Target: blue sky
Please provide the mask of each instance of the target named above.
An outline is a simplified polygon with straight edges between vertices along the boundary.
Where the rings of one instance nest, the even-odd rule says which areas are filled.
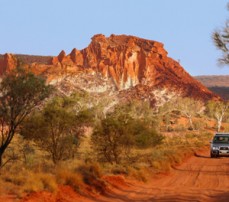
[[[226,66],[222,68],[217,66],[217,59],[221,53],[214,46],[211,37],[212,32],[216,29],[224,26],[225,22],[229,15],[226,6],[228,0],[63,0],[0,0],[0,17],[1,21],[0,38],[0,55],[7,52],[14,53],[37,55],[57,55],[61,50],[65,50],[68,54],[73,48],[82,49],[87,47],[93,35],[101,33],[107,36],[111,34],[122,34],[133,35],[144,38],[162,42],[171,57],[176,60],[180,60],[181,65],[192,75],[214,75],[229,74],[229,67]]]

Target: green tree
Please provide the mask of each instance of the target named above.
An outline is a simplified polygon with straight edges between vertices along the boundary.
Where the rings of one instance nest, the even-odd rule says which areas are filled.
[[[153,122],[149,118],[145,119],[140,112],[138,103],[134,108],[135,103],[130,103],[126,105],[117,106],[115,110],[111,113],[107,115],[95,129],[92,135],[92,141],[95,149],[100,159],[104,159],[109,162],[118,164],[122,162],[123,156],[128,156],[131,152],[131,148],[143,148],[156,146],[162,142],[163,138],[160,134],[158,134],[154,128]],[[146,111],[142,111],[143,114]]]
[[[37,112],[27,119],[22,128],[21,133],[25,138],[34,140],[37,145],[46,151],[51,155],[52,159],[55,164],[62,160],[65,160],[73,157],[79,145],[80,141],[80,136],[82,132],[82,127],[89,124],[91,121],[92,113],[91,115],[90,111],[83,110],[77,113],[74,109],[75,101],[70,98],[64,97],[65,98],[55,97],[46,105],[42,111]]]
[[[149,102],[147,101],[132,100],[131,102],[126,103],[117,105],[115,108],[115,111],[114,109],[113,114],[116,114],[116,116],[122,115],[123,116],[125,115],[130,117],[133,119],[135,119],[143,121],[149,125],[153,126],[154,128],[158,127],[159,123],[158,116],[158,112],[156,111],[151,107]]]
[[[9,145],[13,138],[17,130],[21,125],[24,120],[34,109],[40,105],[45,98],[51,93],[52,87],[45,85],[45,80],[35,75],[30,72],[26,72],[25,70],[17,68],[15,71],[8,73],[3,76],[2,81],[0,85],[0,125],[1,123],[0,130],[0,166],[3,166],[2,158],[5,151]]]
[[[223,29],[214,31],[212,35],[212,38],[216,47],[220,50],[221,50],[223,55],[222,56],[218,61],[219,61],[219,64],[224,65],[226,64],[227,66],[229,63],[229,20],[226,20],[225,27]],[[229,11],[229,2],[227,6],[227,7]]]

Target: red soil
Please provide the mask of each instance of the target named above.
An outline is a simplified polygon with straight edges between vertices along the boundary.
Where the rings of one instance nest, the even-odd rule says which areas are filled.
[[[132,180],[124,180],[124,178],[120,176],[108,176],[103,178],[110,184],[105,194],[101,195],[98,194],[82,196],[73,191],[72,188],[65,186],[60,188],[56,194],[51,194],[46,192],[36,193],[32,194],[23,200],[23,202],[63,201],[69,202],[75,201],[90,202],[94,201],[103,202],[108,202],[112,201],[121,202],[127,202],[131,201],[136,202],[145,201],[143,202],[152,201],[205,201],[209,202],[220,201],[228,201],[229,195],[228,189],[229,185],[229,159],[225,158],[211,159],[209,156],[208,151],[198,153],[197,155],[191,157],[181,165],[174,168],[170,174],[166,175],[160,175],[152,179],[147,183],[140,182]]]

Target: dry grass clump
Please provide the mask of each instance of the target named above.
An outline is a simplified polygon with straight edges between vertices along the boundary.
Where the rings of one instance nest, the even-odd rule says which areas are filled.
[[[103,173],[99,164],[95,163],[90,163],[92,164],[85,164],[80,166],[75,170],[78,172],[83,176],[83,179],[84,183],[90,187],[91,191],[99,193],[104,193],[107,187],[106,183],[101,179]]]
[[[152,173],[151,168],[147,167],[128,167],[128,176],[132,178],[136,179],[143,182],[147,182],[149,180]]]
[[[210,133],[202,133],[190,132],[187,134],[182,134],[171,137],[167,137],[164,142],[164,144],[152,150],[151,162],[151,166],[156,170],[159,172],[164,171],[169,171],[172,167],[181,163],[186,158],[194,154],[196,150],[200,149],[202,147],[207,145],[209,140],[210,139],[212,134]]]
[[[56,179],[58,183],[59,184],[71,186],[74,190],[80,193],[81,193],[86,189],[90,189],[90,191],[98,193],[102,193],[105,191],[106,187],[106,183],[101,179],[103,171],[102,171],[100,166],[97,163],[93,164],[84,164],[82,163],[77,165],[77,167],[65,168],[67,167],[60,166],[56,171]]]
[[[173,166],[176,165],[180,164],[186,156],[190,155],[193,153],[192,150],[189,150],[181,147],[179,148],[171,147],[173,148],[165,148],[155,149],[155,150],[152,155],[152,159],[151,166],[158,172],[166,172],[170,171]]]
[[[80,192],[80,189],[84,184],[82,175],[79,173],[73,172],[72,170],[66,169],[57,169],[56,176],[56,177],[58,184],[67,185],[71,186],[74,190]]]
[[[111,166],[107,167],[108,173],[111,173],[115,175],[128,175],[128,167],[123,165],[109,165]]]
[[[23,169],[21,172],[10,172],[1,173],[1,179],[0,183],[5,185],[5,189],[2,191],[12,194],[16,195],[19,197],[21,197],[26,194],[45,190],[50,192],[54,192],[57,191],[58,187],[55,176],[49,173],[39,173],[32,171]]]
[[[53,192],[58,192],[58,185],[67,185],[73,188],[76,192],[83,193],[85,189],[87,189],[93,192],[99,193],[103,193],[106,188],[106,183],[101,179],[102,175],[102,172],[98,164],[85,164],[77,165],[77,167],[73,167],[69,168],[69,166],[63,167],[63,165],[57,165],[55,169],[51,172],[46,172],[41,169],[38,173],[36,169],[32,170],[30,169],[24,168],[19,172],[15,172],[20,168],[15,164],[13,169],[9,171],[2,169],[0,179],[0,185],[5,185],[0,187],[6,187],[2,192],[9,193],[15,195],[20,198],[27,194],[34,192],[44,191]]]
[[[55,166],[50,159],[49,160],[44,152],[35,149],[35,153],[24,153],[27,158],[22,157],[5,165],[0,171],[0,193],[8,193],[13,194],[20,198],[25,196],[26,194],[39,191],[58,192],[60,185],[67,185],[71,187],[78,193],[86,193],[89,191],[92,193],[104,193],[107,189],[108,185],[102,176],[107,174],[122,175],[145,182],[154,174],[160,172],[169,172],[173,166],[179,164],[196,150],[208,144],[212,134],[208,133],[203,133],[195,131],[177,132],[174,131],[170,136],[166,136],[162,144],[156,147],[151,147],[143,149],[134,148],[131,155],[124,154],[122,163],[118,164],[111,164],[104,162],[94,162],[89,154],[93,153],[92,152],[90,145],[85,142],[84,143],[80,150],[80,155],[73,159],[61,162]],[[85,141],[90,141],[90,138],[85,138]],[[86,144],[87,146],[85,150],[83,148]]]
[[[24,191],[28,193],[33,192],[41,191],[45,190],[51,192],[56,192],[58,188],[58,183],[57,185],[56,177],[53,175],[49,173],[31,173],[27,180],[26,180],[24,185],[23,187]]]

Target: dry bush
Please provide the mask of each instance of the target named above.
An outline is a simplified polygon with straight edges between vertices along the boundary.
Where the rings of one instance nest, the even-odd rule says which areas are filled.
[[[55,176],[48,173],[38,173],[30,170],[24,169],[19,172],[16,172],[12,170],[7,172],[1,173],[1,178],[0,182],[5,185],[4,193],[9,193],[19,196],[17,197],[21,197],[24,195],[28,193],[41,191],[45,190],[47,191],[54,192],[56,191],[58,187]]]
[[[204,146],[208,145],[209,143],[208,142],[211,137],[212,133],[196,132],[189,132],[189,133],[185,135],[175,136],[171,138],[166,137],[166,141],[164,141],[164,144],[159,147],[155,148],[152,152],[151,161],[151,165],[155,170],[160,171],[168,171],[174,166],[181,163],[186,157],[194,154],[195,150],[197,150]]]
[[[93,192],[97,192],[102,193],[104,192],[106,188],[106,184],[105,183],[101,178],[102,176],[102,172],[100,167],[99,164],[83,164],[82,162],[76,166],[68,167],[63,167],[63,165],[57,168],[56,173],[56,177],[58,184],[68,185],[72,187],[75,191],[79,192],[83,192],[83,189],[86,187],[92,191]]]
[[[115,164],[117,165],[112,165],[110,169],[109,168],[109,172],[114,174],[117,175],[121,175],[119,174],[124,175],[128,175],[128,170],[126,166],[122,165]]]
[[[130,166],[127,168],[128,172],[128,176],[143,182],[147,182],[149,180],[152,173],[151,168],[147,167],[143,166],[145,167],[132,167]]]
[[[89,164],[85,164],[80,166],[75,170],[78,172],[83,176],[83,182],[90,186],[92,192],[93,191],[101,193],[104,193],[107,187],[106,183],[101,179],[102,175],[102,171],[100,165],[96,163],[93,163]]]
[[[199,120],[194,120],[193,123],[194,130],[201,130],[203,129],[208,125],[204,122]]]
[[[56,176],[58,184],[68,185],[70,186],[76,191],[80,192],[81,187],[84,185],[83,178],[83,176],[79,173],[73,172],[73,170],[65,169],[58,169],[56,173]]]
[[[187,130],[187,126],[186,128],[184,124],[178,124],[172,129],[176,132],[182,132]]]
[[[128,158],[125,152],[122,157],[126,162],[121,164],[97,163],[94,160],[95,154],[93,153],[90,135],[89,135],[82,139],[82,143],[79,148],[79,153],[76,158],[62,162],[62,161],[56,165],[54,165],[45,152],[34,147],[35,154],[30,155],[29,151],[25,150],[26,160],[20,154],[21,158],[18,161],[9,163],[1,170],[0,177],[0,192],[11,193],[15,194],[19,197],[21,197],[28,193],[46,190],[50,192],[56,192],[59,185],[67,185],[72,187],[77,192],[84,193],[85,190],[98,193],[103,193],[107,190],[107,185],[102,176],[106,174],[124,175],[145,182],[153,174],[160,172],[168,172],[173,166],[181,163],[185,158],[193,153],[197,149],[207,144],[212,134],[199,131],[182,132],[165,133],[171,136],[167,137],[163,140],[162,144],[155,147],[145,148],[133,148],[132,151],[133,156],[129,155]],[[15,152],[20,152],[17,145],[12,144],[15,148]]]

